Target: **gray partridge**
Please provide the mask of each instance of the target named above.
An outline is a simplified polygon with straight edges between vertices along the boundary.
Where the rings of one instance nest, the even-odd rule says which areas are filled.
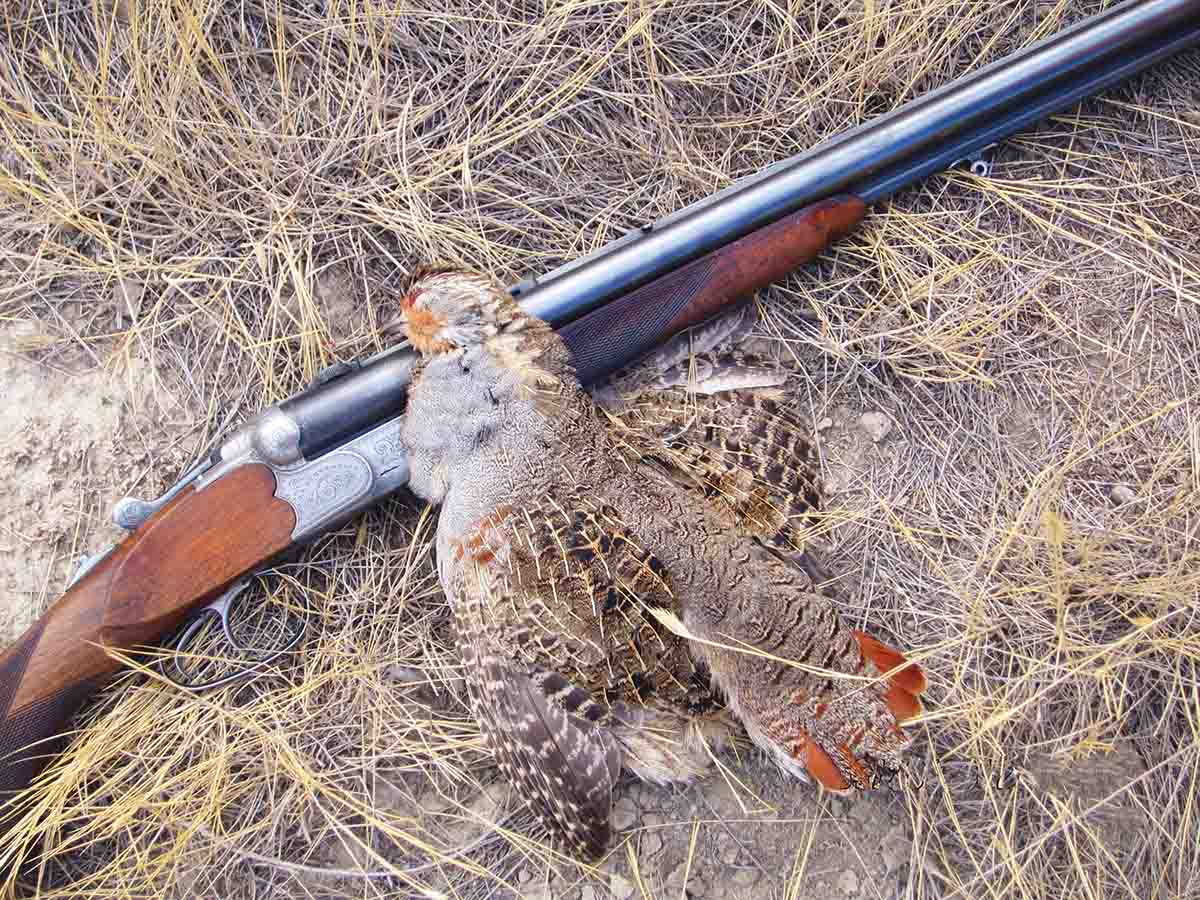
[[[902,654],[843,624],[828,599],[814,592],[808,576],[769,553],[749,529],[737,526],[736,509],[682,483],[667,457],[673,452],[739,454],[739,449],[703,426],[674,449],[660,437],[646,459],[628,450],[575,376],[565,344],[545,323],[527,314],[490,278],[470,271],[428,270],[419,274],[400,304],[403,327],[421,357],[413,372],[402,439],[409,456],[411,491],[440,508],[436,543],[439,577],[453,611],[471,709],[499,764],[562,846],[585,859],[602,854],[611,839],[612,788],[623,767],[652,782],[687,781],[705,773],[710,757],[706,746],[730,733],[730,713],[788,772],[836,791],[875,787],[883,773],[899,770],[910,739],[898,724],[919,712],[925,677]],[[764,403],[746,415],[768,423],[779,410]]]

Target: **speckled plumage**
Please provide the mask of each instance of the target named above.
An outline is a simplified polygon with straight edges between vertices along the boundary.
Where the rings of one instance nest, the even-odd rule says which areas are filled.
[[[780,470],[764,471],[741,494],[735,463],[745,462],[741,445],[699,415],[684,423],[644,416],[619,432],[576,381],[563,343],[545,324],[523,313],[501,288],[477,273],[437,271],[419,275],[403,303],[407,333],[423,356],[414,373],[403,437],[409,455],[414,493],[441,506],[437,542],[439,574],[456,619],[471,705],[492,752],[556,837],[572,852],[592,858],[608,846],[612,787],[622,766],[653,781],[689,780],[705,772],[709,757],[705,744],[728,734],[730,712],[787,770],[836,790],[877,785],[881,771],[897,769],[909,741],[896,722],[916,712],[924,678],[914,666],[878,679],[903,657],[842,624],[828,599],[814,592],[806,575],[771,554],[758,539],[783,536],[812,497],[805,498],[807,446],[779,406],[769,400],[743,404],[745,433]],[[756,520],[753,512],[778,507],[784,519]],[[668,622],[681,621],[689,639],[674,634]]]
[[[774,390],[734,389],[713,395],[695,394],[681,387],[644,391],[613,415],[615,438],[641,460],[655,460],[672,473],[681,485],[698,491],[730,511],[737,526],[785,554],[797,557],[805,550],[804,527],[822,502],[815,448],[798,418],[779,401]],[[748,374],[756,369],[730,357],[729,362]]]

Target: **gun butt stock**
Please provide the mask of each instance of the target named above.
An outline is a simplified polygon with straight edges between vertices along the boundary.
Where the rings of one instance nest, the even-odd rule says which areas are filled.
[[[866,216],[865,202],[852,195],[839,195],[806,207],[644,285],[561,328],[559,332],[570,351],[581,383],[590,384],[631,362],[680,331],[706,321],[727,306],[780,279],[811,260],[834,241],[848,233]]]
[[[291,506],[275,497],[275,476],[265,465],[249,464],[237,468],[198,492],[190,487],[166,505],[80,579],[0,657],[0,805],[29,784],[62,747],[69,721],[91,693],[111,679],[121,665],[105,649],[131,650],[152,644],[233,579],[288,548],[296,521]],[[0,836],[14,823],[9,811],[0,810]]]

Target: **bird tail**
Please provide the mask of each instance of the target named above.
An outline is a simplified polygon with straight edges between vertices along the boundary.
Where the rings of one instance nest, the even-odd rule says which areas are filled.
[[[916,663],[910,663],[902,653],[861,631],[854,631],[853,634],[858,643],[864,659],[870,662],[883,674],[887,676],[888,688],[884,696],[888,706],[898,721],[904,721],[919,715],[922,709],[920,697],[926,690],[927,682],[924,673]]]
[[[900,754],[912,742],[897,725],[920,714],[922,710],[921,697],[927,686],[925,675],[918,665],[907,660],[901,652],[860,631],[852,631],[864,660],[886,677],[886,687],[875,695],[876,714],[870,717],[870,727],[847,733],[846,727],[826,729],[820,720],[825,710],[819,707],[810,732],[804,731],[794,746],[793,756],[804,765],[808,773],[828,790],[838,793],[847,791],[852,785],[860,787],[874,786],[878,781],[878,768],[896,769],[900,768]]]

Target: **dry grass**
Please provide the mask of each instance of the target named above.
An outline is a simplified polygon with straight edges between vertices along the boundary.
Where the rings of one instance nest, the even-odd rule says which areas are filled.
[[[205,426],[178,439],[197,452],[231,421],[296,390],[326,364],[376,349],[375,326],[413,266],[438,259],[487,268],[509,281],[572,257],[1106,5],[1044,2],[676,3],[441,3],[113,0],[66,5],[37,0],[8,13],[0,40],[0,320],[36,320],[52,337],[29,349],[48,364],[79,350],[116,373],[152,372],[157,391],[174,392]],[[830,569],[845,575],[847,616],[901,637],[931,672],[933,704],[922,722],[925,783],[905,797],[915,836],[910,897],[1176,897],[1200,895],[1200,413],[1200,118],[1196,115],[1200,60],[1192,53],[1004,144],[993,176],[943,175],[897,197],[817,267],[766,294],[761,332],[808,373],[796,401],[814,416],[886,408],[898,422],[895,437],[851,468],[828,462],[845,488],[822,524]],[[16,842],[0,851],[10,885],[41,883],[44,896],[487,896],[510,889],[518,867],[546,858],[519,820],[504,834],[490,827],[511,805],[457,699],[455,664],[429,551],[430,516],[397,501],[312,548],[275,590],[280,604],[308,595],[317,619],[304,648],[273,677],[211,695],[185,696],[145,673],[128,676],[88,713],[86,731],[38,789],[24,835],[44,852]],[[779,896],[800,897],[810,837],[802,831]],[[633,880],[649,898],[662,886],[633,859]],[[427,674],[426,685],[404,681],[404,667]],[[816,328],[795,313],[816,310]]]

